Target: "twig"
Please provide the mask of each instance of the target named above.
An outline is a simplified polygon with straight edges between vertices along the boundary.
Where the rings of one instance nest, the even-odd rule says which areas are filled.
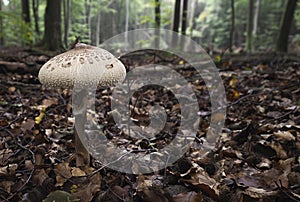
[[[294,109],[280,116],[272,118],[273,119],[268,120],[264,123],[262,124],[266,124],[269,123],[274,120],[278,120],[283,118],[291,114],[292,114],[297,111],[299,107],[297,105]]]
[[[281,191],[287,196],[294,201],[295,201],[299,202],[300,200],[300,195],[299,195],[295,193],[294,193],[288,189],[283,186],[281,180],[279,180],[279,185],[275,180],[275,183],[278,189]]]
[[[130,151],[128,152],[127,152],[119,157],[119,158],[113,161],[101,166],[101,167],[94,171],[88,175],[87,176],[87,177],[91,177],[92,176],[103,169],[104,168],[120,160],[125,156],[135,151]]]
[[[25,182],[21,187],[19,187],[15,193],[11,195],[6,199],[4,200],[9,202],[18,192],[19,192],[26,186],[31,179],[35,170],[35,168],[33,168],[30,173],[30,174]],[[17,143],[18,146],[25,150],[29,151],[31,153],[32,157],[33,164],[35,164],[35,156],[32,150],[24,146],[19,143]],[[10,131],[9,133],[11,133]]]
[[[30,84],[14,81],[0,81],[2,84],[17,86],[25,87],[34,88],[32,87],[36,88],[40,88],[41,84]]]

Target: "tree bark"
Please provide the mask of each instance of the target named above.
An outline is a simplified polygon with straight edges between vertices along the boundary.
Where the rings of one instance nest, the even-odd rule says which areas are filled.
[[[180,17],[180,9],[181,5],[180,7],[181,0],[176,0],[175,3],[174,11],[173,22],[173,30],[174,32],[178,32],[179,31]],[[177,45],[178,43],[178,38],[176,34],[174,33],[172,36],[172,44]]]
[[[96,46],[99,46],[100,42],[100,28],[101,24],[100,26],[101,22],[101,13],[100,10],[97,16],[97,19],[96,24],[97,22],[96,27],[96,37],[95,35],[96,41]]]
[[[88,31],[88,42],[91,43],[91,4],[92,0],[86,0],[86,23]]]
[[[64,4],[63,8],[64,12],[64,29],[65,27],[64,32],[64,43],[65,47],[68,47],[69,44],[68,43],[69,32],[71,23],[71,13],[72,1],[70,0],[63,0]]]
[[[248,0],[248,10],[247,27],[247,31],[246,44],[246,48],[247,52],[251,53],[252,52],[253,40],[253,16],[254,4],[254,0]]]
[[[32,6],[34,21],[36,35],[37,33],[38,35],[40,34],[39,23],[38,6],[39,8],[39,0],[32,0]]]
[[[45,29],[43,42],[45,48],[52,51],[62,48],[61,23],[61,0],[47,0],[47,2],[45,14],[45,25],[44,23]]]
[[[129,11],[129,0],[126,0],[125,5],[126,3],[125,7],[126,5],[126,9],[125,24],[125,43],[127,46],[128,40],[128,36],[129,22],[129,14],[130,16]]]
[[[191,9],[189,20],[190,33],[189,36],[192,37],[193,35],[194,23],[195,19],[194,15],[195,17],[195,12],[197,1],[198,0],[191,0],[191,6],[190,11]]]
[[[282,17],[279,34],[277,40],[276,47],[276,51],[279,52],[285,52],[285,54],[288,50],[288,38],[294,15],[295,9],[296,11],[297,0],[288,0],[285,11]]]
[[[23,0],[21,1],[22,7],[22,18],[25,23],[29,24],[30,22],[30,9],[29,0]]]
[[[255,6],[254,19],[253,31],[253,35],[256,36],[258,27],[258,21],[259,17],[260,7],[261,3],[260,5],[260,0],[256,0]]]
[[[229,52],[231,52],[234,50],[232,49],[233,43],[234,32],[235,26],[235,11],[234,0],[231,0],[231,26],[230,31],[229,46]]]
[[[178,32],[179,28],[180,20],[180,4],[181,0],[176,0],[174,9],[173,24],[173,30],[174,32]]]
[[[159,48],[160,38],[160,29],[159,31],[161,24],[161,18],[160,3],[161,3],[160,0],[155,0],[155,29],[156,27],[155,34],[155,47],[158,48]]]
[[[4,33],[3,18],[1,14],[0,17],[0,46],[4,46],[4,35],[3,37]],[[0,0],[0,11],[2,11],[2,8],[3,4],[2,0]]]
[[[188,0],[183,0],[183,8],[182,19],[182,23],[181,28],[182,26],[181,33],[184,35],[186,35],[187,21],[188,5]]]

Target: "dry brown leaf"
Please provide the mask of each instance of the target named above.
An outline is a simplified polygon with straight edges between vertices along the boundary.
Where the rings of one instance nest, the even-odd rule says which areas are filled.
[[[125,186],[124,188],[116,185],[117,186],[112,187],[111,191],[114,196],[115,196],[117,202],[118,199],[122,199],[123,201],[125,200],[126,202],[126,199],[129,199],[129,186]]]
[[[66,181],[72,177],[71,168],[70,168],[68,163],[60,163],[56,165],[55,164],[54,171],[56,175],[56,186],[62,186]]]
[[[27,170],[31,170],[35,167],[34,166],[31,160],[25,160],[25,167]]]
[[[41,186],[42,186],[43,182],[50,177],[46,174],[46,173],[44,169],[38,169],[36,170],[35,171],[33,176],[33,180],[34,184]]]
[[[0,165],[2,165],[6,164],[9,158],[9,156],[14,152],[10,149],[2,149],[4,150],[0,150]]]
[[[156,186],[162,186],[161,182],[159,181],[161,180],[158,180],[156,175],[152,176],[139,175],[137,178],[136,188],[137,192],[142,191],[151,187]]]
[[[167,196],[165,194],[163,190],[158,187],[151,187],[150,189],[146,189],[141,193],[142,199],[145,202],[169,202],[169,200]]]
[[[16,91],[16,87],[12,86],[8,88],[8,91],[12,93]]]
[[[288,156],[286,152],[280,143],[272,141],[270,145],[271,148],[276,151],[276,156],[281,159],[285,159],[289,157]]]
[[[296,140],[295,136],[294,136],[288,131],[278,131],[273,133],[277,140],[282,141],[280,142],[294,141]]]
[[[15,174],[16,169],[18,168],[18,164],[9,164],[9,165],[2,167],[0,167],[0,176],[12,175]]]
[[[79,201],[90,201],[92,200],[94,195],[100,190],[101,181],[97,182],[99,183],[91,182],[87,183],[89,184],[83,184],[79,185],[75,192],[71,194],[74,196],[75,196],[81,200]]]
[[[12,186],[16,183],[13,181],[0,181],[0,188],[4,190],[8,193],[11,193],[11,190]]]
[[[51,98],[49,99],[45,99],[42,101],[42,105],[45,107],[48,107],[52,105],[57,105],[58,103],[58,99],[56,98]]]
[[[189,193],[181,193],[177,195],[173,196],[174,202],[201,202],[203,201],[203,197],[201,193],[191,192],[187,192]]]
[[[206,171],[203,168],[199,167],[197,171],[195,173],[191,174],[191,178],[189,179],[180,179],[181,182],[184,182],[192,185],[195,186],[200,189],[211,197],[216,200],[218,199],[219,192],[218,185],[219,183],[208,175]]]
[[[279,191],[268,191],[264,189],[261,188],[249,187],[244,191],[244,193],[253,198],[262,199],[266,198],[267,197],[274,196],[279,193],[277,192]]]
[[[21,129],[23,132],[31,130],[34,126],[35,125],[35,121],[31,119],[27,119],[26,121],[22,122],[21,127]]]
[[[85,176],[86,174],[84,171],[79,168],[73,167],[71,170],[71,172],[72,176],[77,177]]]

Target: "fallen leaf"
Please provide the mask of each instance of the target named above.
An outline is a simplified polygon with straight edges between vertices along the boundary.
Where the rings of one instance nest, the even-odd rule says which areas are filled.
[[[18,169],[18,164],[9,164],[9,165],[2,167],[0,167],[0,176],[12,175],[15,174],[17,167]]]
[[[48,195],[46,199],[43,200],[43,202],[72,202],[81,201],[78,199],[74,196],[73,196],[69,193],[64,191],[58,190],[57,190],[53,192]]]
[[[31,130],[32,130],[33,126],[34,128],[35,122],[35,121],[31,119],[27,119],[27,120],[22,122],[21,126],[21,130],[24,132]]]
[[[77,177],[85,176],[86,174],[84,171],[79,168],[75,167],[74,166],[71,170],[71,172],[72,176]]]
[[[296,137],[292,135],[289,131],[278,131],[273,133],[277,140],[281,141],[279,142],[295,141],[296,139]]]
[[[174,202],[201,202],[203,201],[203,197],[201,193],[191,192],[187,192],[189,193],[181,193],[177,195],[173,196]]]
[[[42,101],[42,105],[45,107],[49,107],[53,105],[57,105],[58,103],[58,99],[56,98],[51,98],[49,99],[45,99]]]

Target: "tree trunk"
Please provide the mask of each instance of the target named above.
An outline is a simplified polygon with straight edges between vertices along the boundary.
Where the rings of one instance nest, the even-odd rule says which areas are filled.
[[[279,52],[284,52],[286,53],[288,49],[288,38],[294,15],[295,9],[296,11],[297,0],[288,0],[286,8],[281,21],[280,29],[279,34],[276,45],[276,51]]]
[[[88,43],[92,44],[91,43],[91,4],[92,0],[86,0],[86,23],[88,31]]]
[[[173,30],[174,32],[178,32],[179,28],[180,20],[180,4],[181,0],[176,0],[174,9],[173,24]]]
[[[161,4],[160,0],[155,0],[155,29],[156,27],[155,34],[155,47],[158,48],[159,48],[160,38],[160,29],[161,21],[160,6],[160,2]]]
[[[44,23],[45,29],[43,42],[45,48],[53,51],[62,48],[61,25],[61,0],[47,0],[47,2],[45,14],[45,25]]]
[[[97,16],[97,19],[96,24],[97,22],[96,27],[96,37],[95,35],[96,41],[96,46],[99,46],[100,42],[100,28],[101,24],[100,26],[101,22],[101,12],[99,12]]]
[[[188,0],[183,0],[183,9],[182,18],[181,33],[184,35],[186,35],[187,19],[188,7]]]
[[[175,3],[174,11],[173,22],[173,30],[174,32],[178,32],[179,31],[180,17],[180,9],[181,5],[180,7],[181,0],[176,0]],[[173,34],[172,37],[172,44],[177,45],[178,43],[178,38],[176,34]]]
[[[253,35],[256,36],[258,27],[258,23],[260,8],[260,0],[256,0],[255,6],[254,19],[253,31]]]
[[[3,23],[3,18],[1,14],[0,16],[0,46],[4,46],[4,35],[3,37],[4,33],[4,29],[3,31],[4,28]],[[0,0],[0,13],[2,10],[3,3],[2,0]]]
[[[64,16],[64,43],[65,47],[68,47],[68,41],[69,33],[71,22],[71,13],[72,1],[70,0],[63,0],[64,6],[63,4]]]
[[[129,9],[129,0],[126,0],[126,10],[125,25],[125,43],[127,46],[128,40],[128,36],[129,22],[129,14],[130,16]]]
[[[232,49],[233,43],[234,32],[235,26],[235,11],[234,0],[231,0],[231,26],[230,31],[229,46],[229,51],[231,52],[234,50]]]
[[[191,9],[189,20],[190,33],[189,36],[191,37],[193,36],[193,32],[192,34],[194,27],[194,23],[195,19],[194,14],[195,16],[195,12],[197,1],[198,0],[191,0],[191,7],[190,11]]]
[[[25,23],[29,24],[30,22],[30,7],[29,0],[23,0],[21,1],[22,5],[22,18]]]
[[[32,0],[32,6],[34,21],[35,26],[35,30],[36,34],[40,35],[38,34],[40,34],[39,23],[38,6],[39,8],[39,0]]]
[[[248,0],[248,12],[247,25],[247,29],[246,44],[246,48],[247,52],[251,53],[252,52],[253,38],[253,16],[254,4],[254,0]]]

